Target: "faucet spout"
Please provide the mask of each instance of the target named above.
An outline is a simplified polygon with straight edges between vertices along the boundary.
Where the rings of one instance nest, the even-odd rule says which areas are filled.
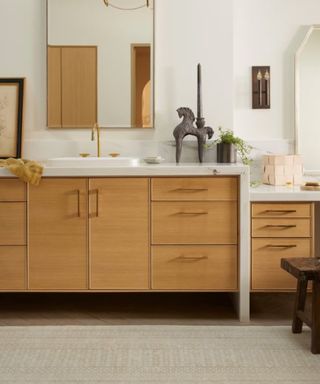
[[[100,128],[98,124],[99,123],[95,123],[92,128],[91,135],[91,141],[97,141],[97,157],[100,157]]]

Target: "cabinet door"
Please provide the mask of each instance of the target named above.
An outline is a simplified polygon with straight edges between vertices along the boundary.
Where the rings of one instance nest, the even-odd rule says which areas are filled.
[[[97,121],[97,47],[73,46],[75,47],[62,47],[61,54],[62,100],[62,127],[66,128],[87,127],[92,127]]]
[[[149,180],[145,178],[109,178],[107,179],[90,179],[90,270],[91,274],[90,283],[90,289],[149,289]]]
[[[29,289],[65,290],[74,289],[87,289],[87,215],[87,179],[43,179],[39,187],[30,187],[30,197],[29,248]]]

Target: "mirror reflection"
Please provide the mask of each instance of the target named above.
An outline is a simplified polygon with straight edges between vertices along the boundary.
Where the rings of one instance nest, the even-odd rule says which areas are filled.
[[[306,171],[320,171],[320,160],[319,141],[318,141],[320,129],[320,37],[320,27],[312,27],[308,32],[300,48],[297,53],[296,60],[296,139],[297,153],[302,155]]]
[[[135,0],[47,0],[48,14],[48,48],[47,53],[48,81],[48,128],[90,128],[96,123],[103,127],[116,128],[151,128],[153,124],[153,22],[154,16],[153,5],[154,1]]]

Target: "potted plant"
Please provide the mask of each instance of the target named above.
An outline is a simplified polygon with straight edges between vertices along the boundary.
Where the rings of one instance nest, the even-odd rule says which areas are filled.
[[[237,155],[238,153],[243,163],[247,165],[250,164],[251,160],[249,157],[252,147],[249,145],[242,139],[234,135],[234,133],[230,130],[224,130],[219,126],[219,136],[214,142],[214,144],[217,144],[217,163],[236,163],[237,159]]]

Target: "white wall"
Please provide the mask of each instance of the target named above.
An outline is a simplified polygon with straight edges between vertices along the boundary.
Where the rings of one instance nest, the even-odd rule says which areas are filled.
[[[119,144],[123,152],[132,154],[133,148],[157,150],[155,143],[172,139],[172,130],[179,122],[175,109],[180,106],[189,106],[196,109],[196,63],[203,63],[204,99],[204,111],[208,125],[230,127],[245,138],[256,140],[265,139],[289,139],[293,137],[293,54],[301,39],[307,25],[320,23],[320,0],[157,0],[156,11],[156,54],[155,91],[156,130],[135,130],[107,131],[103,133],[107,143],[113,143],[113,150]],[[27,76],[27,85],[25,131],[27,155],[34,158],[40,148],[48,156],[76,154],[88,141],[89,135],[88,131],[58,131],[45,129],[46,99],[45,49],[46,45],[45,26],[45,0],[0,0],[0,43],[1,49],[0,76]],[[251,100],[250,67],[258,64],[271,66],[272,107],[270,111],[254,111],[250,108]]]
[[[234,128],[237,133],[248,139],[259,140],[268,139],[294,139],[294,55],[304,36],[308,25],[320,23],[320,0],[234,0],[234,51],[235,95]],[[271,65],[271,110],[251,110],[251,69],[252,65]]]

